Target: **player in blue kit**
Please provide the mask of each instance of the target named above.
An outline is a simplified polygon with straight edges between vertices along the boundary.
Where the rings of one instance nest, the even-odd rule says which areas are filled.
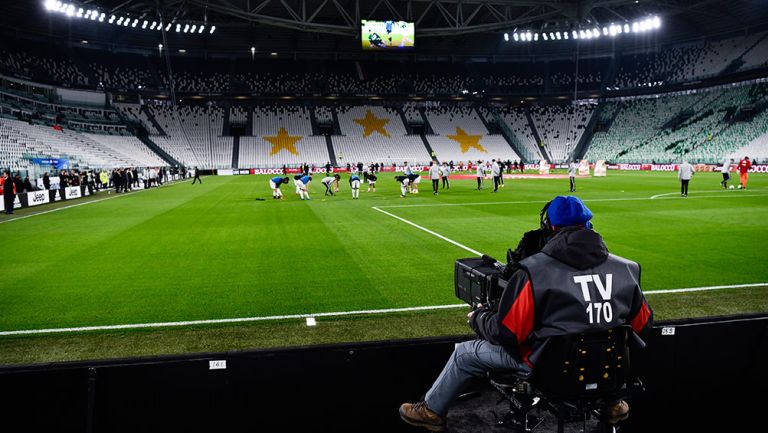
[[[350,177],[349,181],[352,193],[352,198],[355,199],[359,199],[359,193],[360,185],[361,181],[359,176],[355,174],[354,174]]]
[[[282,178],[278,176],[270,179],[269,184],[273,192],[273,199],[282,199],[283,197],[282,193],[280,189],[281,184],[285,183],[286,185],[289,181],[289,177],[284,177]]]
[[[311,200],[308,191],[309,185],[312,180],[311,176],[304,175],[295,179],[296,189],[296,193],[300,195],[301,200]]]

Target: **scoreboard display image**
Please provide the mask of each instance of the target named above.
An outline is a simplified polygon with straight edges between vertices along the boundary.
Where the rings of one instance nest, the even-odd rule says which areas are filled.
[[[363,50],[382,51],[389,51],[410,50],[414,48],[414,41],[415,27],[413,22],[397,21],[383,21],[361,20],[361,42]]]

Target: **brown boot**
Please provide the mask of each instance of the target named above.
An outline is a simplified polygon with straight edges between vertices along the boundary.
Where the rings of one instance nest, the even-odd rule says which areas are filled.
[[[616,424],[627,419],[629,415],[629,405],[624,400],[620,400],[620,401],[609,407],[607,415],[608,415],[606,422],[611,425]]]
[[[422,401],[414,404],[409,403],[405,403],[400,406],[399,411],[401,418],[407,423],[412,425],[426,428],[431,431],[443,431],[445,428],[445,419],[437,414],[427,407],[426,402]]]

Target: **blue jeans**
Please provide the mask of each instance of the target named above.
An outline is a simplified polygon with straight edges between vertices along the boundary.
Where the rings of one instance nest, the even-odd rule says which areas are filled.
[[[426,395],[425,400],[429,409],[444,417],[450,406],[460,394],[473,377],[483,376],[487,371],[502,370],[530,371],[529,367],[505,351],[502,347],[483,340],[472,340],[458,344],[443,370]]]

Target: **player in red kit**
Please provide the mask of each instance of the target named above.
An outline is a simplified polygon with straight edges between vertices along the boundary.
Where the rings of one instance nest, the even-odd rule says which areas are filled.
[[[737,170],[739,171],[740,176],[740,180],[739,189],[746,189],[748,178],[748,172],[752,165],[748,157],[746,157],[740,161],[737,166]]]

